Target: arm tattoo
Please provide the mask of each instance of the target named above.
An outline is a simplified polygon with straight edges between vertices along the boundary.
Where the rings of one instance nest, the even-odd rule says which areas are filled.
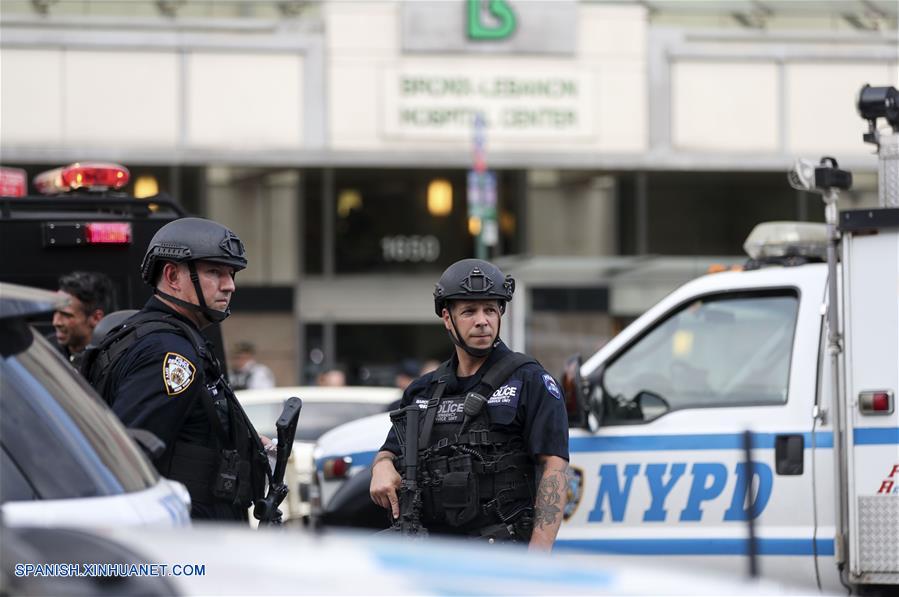
[[[535,504],[535,527],[542,528],[547,525],[551,527],[557,523],[562,512],[561,506],[563,494],[562,492],[567,490],[567,478],[564,470],[546,470],[539,483]]]

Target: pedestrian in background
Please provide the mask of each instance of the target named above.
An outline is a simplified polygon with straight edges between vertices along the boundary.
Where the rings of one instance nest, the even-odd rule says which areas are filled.
[[[275,378],[270,368],[256,360],[256,348],[251,342],[240,342],[234,347],[232,363],[233,368],[229,376],[233,390],[272,388],[276,386]]]
[[[395,386],[404,391],[420,374],[421,367],[418,361],[414,359],[404,359],[399,365],[398,370],[395,376]]]
[[[101,273],[84,271],[75,271],[59,278],[58,285],[59,289],[68,299],[68,303],[54,312],[52,323],[54,330],[48,337],[61,353],[78,369],[86,347],[90,343],[93,331],[102,318],[113,310],[114,287],[109,277]]]
[[[317,385],[321,386],[340,387],[346,386],[346,375],[340,368],[333,368],[321,372],[317,377]]]

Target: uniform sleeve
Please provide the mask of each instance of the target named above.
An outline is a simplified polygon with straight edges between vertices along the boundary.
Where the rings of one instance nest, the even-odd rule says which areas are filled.
[[[528,388],[526,405],[525,438],[529,452],[534,456],[541,455],[556,456],[569,460],[569,428],[564,396],[560,384],[541,367],[528,372],[527,379]]]
[[[133,346],[117,366],[118,382],[113,395],[112,409],[127,427],[145,429],[155,434],[169,446],[173,445],[186,412],[197,400],[200,392],[205,390],[202,364],[188,340],[176,334],[158,333],[148,335]]]

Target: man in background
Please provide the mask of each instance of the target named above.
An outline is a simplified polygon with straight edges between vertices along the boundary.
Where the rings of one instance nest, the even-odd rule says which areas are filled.
[[[86,347],[90,342],[94,329],[102,318],[113,309],[113,297],[114,291],[112,282],[106,275],[96,272],[76,271],[59,278],[59,291],[67,296],[69,303],[54,312],[52,323],[55,332],[49,338],[63,355],[78,369]]]
[[[234,390],[274,388],[276,384],[274,376],[270,368],[256,361],[256,355],[255,346],[249,342],[240,342],[234,347],[233,370],[230,375],[231,385]]]
[[[346,375],[343,370],[337,368],[333,368],[321,372],[317,377],[317,385],[329,387],[341,387],[346,386]]]

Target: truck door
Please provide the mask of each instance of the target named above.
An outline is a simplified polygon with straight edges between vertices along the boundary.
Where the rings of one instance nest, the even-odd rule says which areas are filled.
[[[755,276],[768,281],[768,286],[731,291],[677,292],[660,305],[660,316],[642,326],[592,375],[593,393],[602,397],[602,420],[597,433],[573,431],[570,448],[576,501],[560,534],[559,547],[600,552],[607,557],[663,556],[665,564],[687,564],[745,574],[748,564],[746,484],[751,482],[760,568],[764,575],[786,577],[794,582],[813,581],[815,544],[810,449],[823,278],[821,266],[792,267],[785,273],[725,274],[721,276]],[[743,432],[752,431],[752,480],[743,452]],[[784,285],[771,286],[772,276]]]
[[[841,212],[842,250],[844,364],[846,395],[842,401],[846,433],[841,436],[841,450],[845,455],[846,482],[842,487],[848,518],[846,532],[849,581],[854,583],[899,585],[899,410],[895,404],[899,387],[899,208]]]

